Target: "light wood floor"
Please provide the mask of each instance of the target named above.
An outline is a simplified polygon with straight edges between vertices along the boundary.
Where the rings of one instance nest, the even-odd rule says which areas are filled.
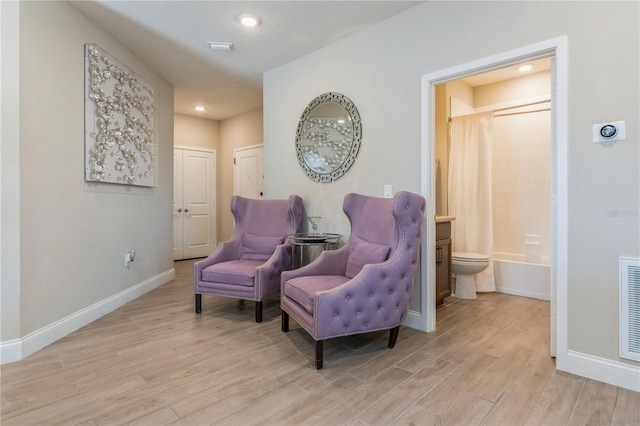
[[[292,320],[290,333],[281,333],[277,300],[266,302],[263,324],[254,323],[253,302],[241,307],[238,301],[204,295],[202,315],[193,312],[192,261],[176,262],[176,279],[21,361],[1,367],[2,425],[101,425],[124,424],[157,425],[261,424],[270,425],[381,425],[480,424],[509,425],[523,424],[640,425],[640,394],[606,384],[555,371],[549,352],[549,306],[547,302],[501,294],[482,294],[476,302],[449,298],[437,314],[437,331],[428,334],[402,327],[395,349],[386,349],[387,332],[331,340],[325,343],[325,369],[317,372],[312,366],[314,347],[308,335]]]

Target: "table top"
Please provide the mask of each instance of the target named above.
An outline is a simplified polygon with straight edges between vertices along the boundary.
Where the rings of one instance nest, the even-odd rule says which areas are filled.
[[[292,244],[302,244],[325,243],[337,243],[343,235],[332,233],[297,233],[295,234],[291,234],[286,236],[286,240]]]

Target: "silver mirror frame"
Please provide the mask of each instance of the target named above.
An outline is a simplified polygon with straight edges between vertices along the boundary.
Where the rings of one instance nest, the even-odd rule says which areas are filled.
[[[348,171],[355,161],[360,147],[362,136],[362,129],[360,116],[357,109],[354,104],[349,98],[342,94],[333,92],[328,92],[320,95],[311,101],[302,114],[299,121],[296,132],[296,154],[299,163],[304,172],[311,180],[322,183],[329,183],[335,181],[344,175]],[[351,124],[350,129],[345,129],[346,136],[347,140],[342,142],[346,142],[350,146],[340,148],[336,146],[331,147],[332,150],[343,149],[348,149],[348,151],[340,163],[334,168],[325,173],[315,170],[307,161],[305,157],[305,151],[308,151],[308,144],[302,143],[307,140],[304,130],[314,126],[310,117],[314,109],[321,105],[330,102],[337,103],[343,107],[346,111]]]

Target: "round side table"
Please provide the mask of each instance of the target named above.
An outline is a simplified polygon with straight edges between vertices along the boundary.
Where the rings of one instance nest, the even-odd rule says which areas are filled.
[[[334,233],[298,233],[285,236],[286,241],[292,245],[292,249],[293,269],[297,269],[310,263],[317,258],[322,251],[336,249],[342,236]]]

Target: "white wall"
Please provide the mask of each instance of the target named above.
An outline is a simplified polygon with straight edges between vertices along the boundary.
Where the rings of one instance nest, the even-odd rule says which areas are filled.
[[[0,56],[1,75],[0,86],[1,99],[0,190],[0,311],[1,315],[0,342],[16,340],[20,338],[20,183],[20,172],[19,163],[20,159],[19,76],[19,2],[0,2],[0,19],[1,39]]]
[[[174,114],[174,144],[177,145],[217,150],[219,149],[220,141],[220,121],[201,118],[179,114]]]
[[[171,202],[172,194],[173,89],[125,48],[96,26],[67,2],[19,2],[19,131],[19,180],[7,191],[3,188],[2,197],[19,187],[19,241],[5,248],[5,224],[3,216],[3,272],[5,267],[5,250],[19,252],[19,275],[2,280],[2,295],[19,293],[19,310],[2,311],[3,334],[6,322],[11,330],[2,337],[4,347],[8,339],[24,356],[144,292],[171,279],[173,275]],[[158,97],[157,126],[158,150],[157,187],[146,188],[84,182],[84,43],[95,43],[154,86]],[[136,259],[129,269],[124,269],[124,253],[136,249]],[[5,82],[3,73],[3,115],[4,119]],[[17,324],[19,336],[13,332]],[[5,39],[5,28],[3,24],[3,43]]]
[[[342,200],[346,192],[355,191],[370,195],[381,195],[383,184],[393,184],[393,189],[420,190],[421,76],[564,35],[568,38],[569,115],[568,119],[569,217],[568,311],[569,349],[577,353],[634,366],[639,364],[618,358],[618,259],[620,255],[640,257],[640,220],[636,214],[613,218],[606,212],[613,209],[637,211],[640,202],[639,137],[639,38],[638,22],[639,4],[635,2],[428,2],[355,35],[265,73],[264,81],[265,137],[265,187],[272,194],[281,196],[295,191],[303,196],[306,208],[326,218],[327,231],[348,232],[348,225],[341,212]],[[309,101],[326,91],[342,92],[353,100],[362,118],[363,140],[360,154],[351,170],[336,183],[318,185],[305,177],[296,161],[294,143],[297,121]],[[627,140],[608,147],[591,143],[591,124],[609,120],[627,120]],[[602,51],[615,58],[615,64],[602,59]],[[615,20],[603,20],[602,16],[616,16]]]

